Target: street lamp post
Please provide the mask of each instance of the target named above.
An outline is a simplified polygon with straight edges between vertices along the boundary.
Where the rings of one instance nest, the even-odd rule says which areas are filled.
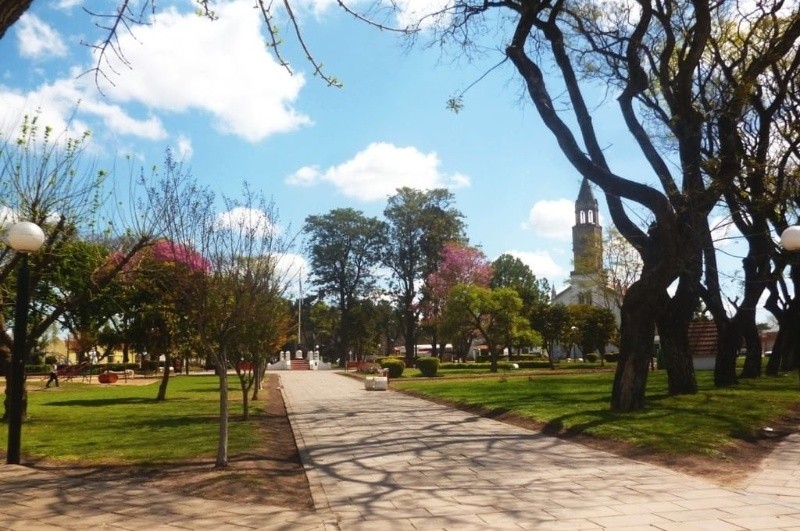
[[[800,225],[795,225],[789,227],[782,232],[781,237],[781,246],[788,251],[793,252],[800,251]]]
[[[13,346],[8,385],[8,431],[7,464],[20,464],[21,431],[23,412],[23,401],[25,373],[27,322],[29,298],[30,279],[28,261],[28,253],[37,251],[44,242],[44,233],[38,225],[30,222],[20,222],[10,228],[7,237],[9,245],[16,251],[22,254],[18,273],[17,290],[17,299],[15,307],[13,335]]]
[[[787,251],[793,253],[800,251],[800,225],[793,225],[785,229],[781,234],[780,238],[782,247]],[[798,286],[795,284],[795,297],[798,297],[797,290]],[[800,364],[798,364],[798,377],[800,380]],[[797,352],[795,352],[795,356],[798,356]],[[798,333],[795,329],[794,334]],[[796,343],[794,348],[797,348]]]

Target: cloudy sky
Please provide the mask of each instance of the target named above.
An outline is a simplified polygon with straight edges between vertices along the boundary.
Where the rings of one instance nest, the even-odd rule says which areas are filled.
[[[126,156],[148,168],[161,163],[165,149],[170,148],[198,180],[229,196],[236,196],[244,180],[275,199],[285,230],[299,230],[306,216],[350,206],[379,217],[389,196],[400,186],[421,188],[446,187],[454,193],[457,207],[464,213],[470,239],[492,259],[505,252],[521,257],[539,275],[560,288],[571,267],[570,229],[580,181],[524,96],[522,86],[508,63],[492,70],[502,59],[503,41],[492,42],[481,56],[470,63],[451,50],[424,46],[424,32],[415,48],[399,37],[359,23],[330,0],[303,0],[295,5],[307,45],[328,74],[343,82],[343,88],[328,87],[305,60],[286,20],[275,18],[285,41],[280,51],[292,65],[291,75],[268,49],[265,29],[252,0],[216,1],[217,21],[198,16],[191,1],[160,1],[154,23],[118,35],[124,62],[112,54],[98,77],[91,70],[95,63],[89,46],[103,35],[97,26],[108,22],[90,16],[82,6],[101,13],[117,3],[109,1],[39,0],[0,42],[0,133],[13,134],[24,114],[40,110],[43,122],[58,128],[93,131],[91,152],[101,166],[110,167]],[[609,159],[624,170],[637,171],[619,140],[619,122],[608,119],[604,131]],[[394,22],[402,24],[430,8],[437,0],[408,0]],[[447,99],[490,72],[464,95],[464,109],[456,114],[446,108]]]

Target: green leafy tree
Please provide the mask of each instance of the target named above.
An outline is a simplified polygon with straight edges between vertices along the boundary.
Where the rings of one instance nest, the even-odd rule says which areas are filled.
[[[523,313],[529,320],[534,328],[537,327],[533,323],[541,321],[539,316],[546,311],[549,304],[550,286],[546,279],[538,279],[527,264],[523,262],[518,258],[508,254],[501,254],[492,264],[493,275],[490,284],[492,288],[505,287],[515,289],[523,302]],[[534,336],[532,341],[527,345],[536,345],[543,341],[542,336]]]
[[[569,332],[572,325],[568,307],[562,304],[555,304],[542,307],[539,312],[535,313],[532,320],[531,326],[541,334],[548,356],[551,369],[555,369],[555,363],[554,356],[556,344],[565,342],[564,340]]]
[[[465,284],[488,287],[492,272],[492,267],[483,252],[477,248],[454,242],[446,242],[442,249],[440,262],[437,269],[426,277],[422,290],[423,297],[420,305],[424,325],[430,330],[433,346],[432,355],[439,356],[438,346],[438,328],[441,318],[441,311],[446,302],[450,290],[458,284]]]
[[[443,334],[452,335],[465,335],[485,341],[490,355],[491,372],[497,372],[497,361],[504,347],[510,347],[518,337],[529,335],[530,331],[529,323],[521,313],[523,303],[516,291],[510,288],[493,289],[472,285],[461,284],[454,287],[449,293],[443,314],[442,323]]]
[[[449,191],[442,189],[423,191],[405,187],[398,189],[397,193],[389,199],[384,212],[388,225],[388,237],[382,263],[393,272],[393,285],[403,329],[407,365],[412,366],[414,356],[420,310],[419,304],[420,300],[419,286],[425,277],[437,269],[442,248],[447,241],[459,242],[464,240],[463,215],[452,206],[454,198]]]
[[[613,314],[610,309],[578,304],[567,307],[570,318],[570,328],[575,328],[575,336],[574,341],[580,348],[584,355],[598,350],[601,363],[604,363],[605,348],[615,334],[617,325]]]
[[[355,326],[353,311],[358,301],[374,289],[376,281],[375,270],[380,261],[380,254],[386,243],[386,225],[378,219],[365,217],[362,212],[349,208],[331,210],[328,214],[308,216],[303,229],[308,238],[306,249],[310,259],[313,284],[323,293],[335,300],[340,314],[339,327],[336,335],[338,356],[343,360],[352,347],[353,339],[364,340],[364,338],[354,338]]]

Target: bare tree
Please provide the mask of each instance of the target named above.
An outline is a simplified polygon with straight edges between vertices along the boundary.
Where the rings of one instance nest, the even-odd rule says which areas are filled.
[[[270,309],[279,306],[286,286],[286,275],[289,269],[281,262],[292,244],[292,238],[279,233],[275,207],[246,186],[241,200],[221,199],[226,211],[221,216],[216,209],[216,197],[209,189],[199,186],[182,167],[168,156],[163,180],[150,190],[154,201],[162,205],[169,214],[170,221],[167,231],[170,240],[196,252],[203,260],[202,274],[193,275],[176,287],[184,296],[184,307],[188,321],[196,330],[204,355],[214,361],[219,382],[219,398],[220,416],[216,467],[228,467],[228,436],[229,416],[228,368],[242,361],[251,361],[273,354],[263,350],[280,343],[281,334],[285,335],[284,324]],[[245,407],[247,407],[247,381],[241,380]]]

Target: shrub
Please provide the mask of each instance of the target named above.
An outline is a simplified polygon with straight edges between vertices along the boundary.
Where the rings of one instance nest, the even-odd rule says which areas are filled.
[[[599,356],[595,353],[589,353],[584,356],[584,357],[587,362],[593,363],[597,361]]]
[[[422,376],[428,377],[432,377],[436,376],[438,371],[439,365],[439,359],[434,357],[427,357],[423,358],[416,358],[416,366],[419,370]]]
[[[617,362],[619,358],[619,353],[611,353],[607,354],[604,354],[604,357],[605,361],[610,362]]]
[[[390,378],[397,378],[401,377],[405,368],[405,364],[403,360],[398,359],[394,358],[383,358],[379,362],[382,368],[388,369]]]

